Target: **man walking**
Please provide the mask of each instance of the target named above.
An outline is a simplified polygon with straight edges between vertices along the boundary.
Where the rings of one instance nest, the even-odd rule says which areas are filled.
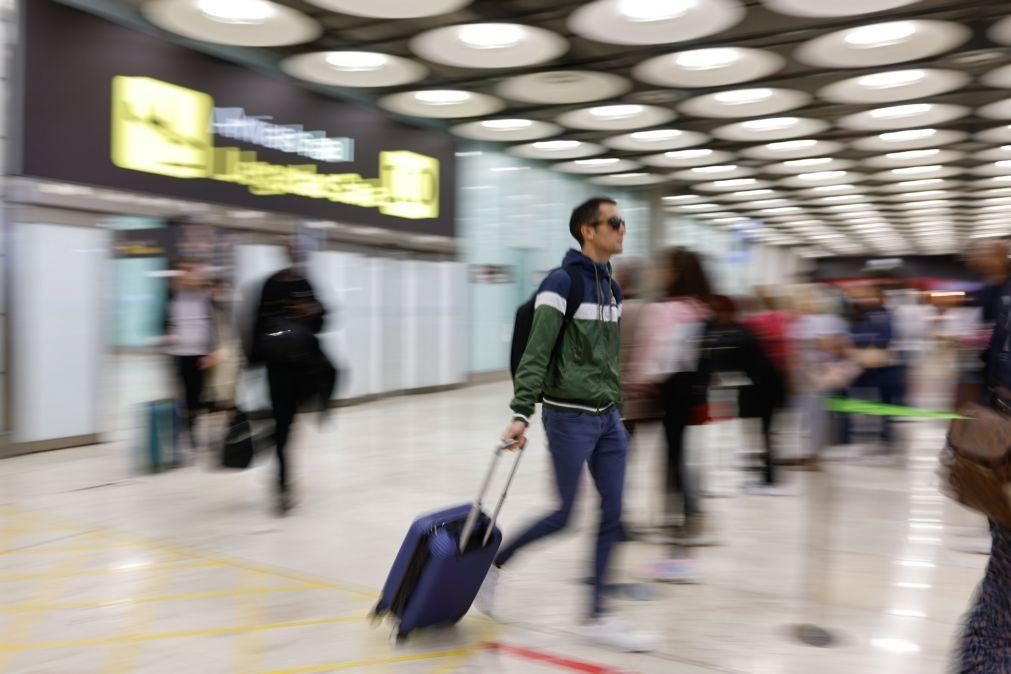
[[[625,224],[613,199],[593,198],[573,210],[569,230],[583,250],[569,250],[561,267],[550,273],[537,290],[533,320],[527,344],[514,379],[513,418],[501,438],[520,451],[526,444],[526,431],[537,402],[543,399],[543,414],[559,500],[558,509],[533,524],[501,550],[478,597],[477,608],[490,615],[500,570],[521,548],[563,530],[570,521],[583,468],[587,464],[601,500],[601,519],[597,536],[589,620],[579,629],[591,641],[626,651],[648,651],[650,639],[633,631],[623,620],[605,613],[603,595],[613,546],[620,540],[623,491],[629,438],[620,417],[619,357],[622,292],[611,276],[610,257],[622,252]],[[573,285],[573,273],[582,280],[583,296],[570,322],[566,320],[566,311]]]

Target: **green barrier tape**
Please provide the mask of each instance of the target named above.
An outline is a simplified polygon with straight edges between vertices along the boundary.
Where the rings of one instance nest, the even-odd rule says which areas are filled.
[[[862,400],[832,397],[827,399],[825,405],[826,409],[833,412],[879,416],[904,417],[931,419],[964,419],[969,418],[952,412],[943,412],[881,403]]]

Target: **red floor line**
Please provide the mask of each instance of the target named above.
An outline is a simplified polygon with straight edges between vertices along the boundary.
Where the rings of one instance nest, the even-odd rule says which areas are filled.
[[[496,650],[517,657],[554,666],[572,672],[577,672],[581,674],[629,674],[628,672],[607,666],[557,656],[546,652],[525,647],[515,646],[496,642],[490,642],[485,647],[490,650]]]

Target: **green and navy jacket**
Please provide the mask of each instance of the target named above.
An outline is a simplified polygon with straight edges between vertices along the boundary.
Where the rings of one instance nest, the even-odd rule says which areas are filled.
[[[510,406],[516,418],[529,422],[537,401],[542,398],[545,406],[559,409],[601,414],[620,404],[619,365],[620,330],[619,323],[622,305],[622,293],[616,282],[612,282],[610,264],[596,264],[574,248],[566,254],[562,266],[576,265],[584,276],[584,297],[569,326],[565,328],[559,348],[554,348],[563,325],[572,280],[564,268],[555,269],[542,281],[535,298],[535,310],[528,342],[514,379],[514,397]]]

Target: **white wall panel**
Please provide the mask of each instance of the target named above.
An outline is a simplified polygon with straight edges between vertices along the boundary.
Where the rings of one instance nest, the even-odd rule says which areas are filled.
[[[109,252],[112,248],[109,233],[102,230],[58,225],[15,224],[17,253],[13,258],[13,350],[16,367],[14,384],[15,424],[14,433],[16,442],[28,442],[99,433],[100,373],[107,327],[104,305]]]
[[[382,294],[380,308],[382,317],[380,338],[376,341],[381,345],[381,392],[396,391],[405,388],[405,380],[404,371],[405,363],[403,342],[405,337],[404,333],[407,322],[404,318],[405,301],[404,282],[404,264],[398,260],[385,259],[381,260],[383,281]]]

